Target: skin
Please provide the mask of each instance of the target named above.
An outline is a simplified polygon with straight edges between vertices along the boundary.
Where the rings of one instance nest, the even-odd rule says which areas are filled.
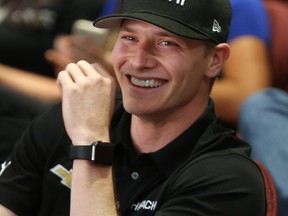
[[[122,90],[124,106],[127,111],[134,114],[132,117],[132,134],[135,144],[139,151],[146,152],[156,151],[173,139],[194,122],[203,111],[207,104],[209,80],[219,72],[218,58],[213,59],[208,55],[204,55],[205,51],[204,46],[205,42],[181,38],[166,32],[161,29],[151,25],[140,23],[143,25],[124,26],[121,31],[113,53],[113,60],[117,78]],[[159,81],[163,84],[158,88],[140,88],[132,84],[131,79],[133,77],[139,80],[154,80]],[[159,146],[147,146],[147,143],[157,143]],[[209,63],[213,64],[212,69],[208,68]],[[147,135],[143,140],[143,132]],[[192,117],[186,117],[192,113]],[[171,122],[175,126],[171,128]],[[141,142],[145,139],[145,143]]]
[[[123,93],[124,108],[132,114],[131,127],[131,136],[136,149],[140,152],[151,152],[159,150],[181,133],[198,119],[207,106],[210,89],[210,79],[216,76],[220,71],[229,55],[230,51],[228,44],[220,44],[207,52],[207,42],[199,41],[180,37],[170,33],[158,27],[144,22],[133,20],[126,20],[122,26],[113,53],[113,63],[117,81],[101,65],[91,65],[85,61],[80,61],[76,64],[69,64],[65,70],[59,73],[57,82],[61,89],[63,101],[63,115],[66,130],[74,145],[88,145],[97,140],[109,142],[109,128],[112,112],[114,108],[114,99],[118,81]],[[74,160],[71,193],[71,203],[70,216],[80,215],[85,216],[91,215],[112,216],[117,215],[115,200],[111,166],[94,165],[84,160]],[[142,82],[147,82],[157,81],[159,85],[149,88],[138,85]],[[138,80],[135,85],[134,78]],[[14,215],[8,213],[4,216]]]
[[[46,60],[55,66],[55,78],[60,70],[64,70],[69,63],[78,61],[84,59],[89,62],[99,62],[110,74],[114,73],[113,67],[111,63],[109,52],[102,49],[92,41],[86,38],[79,36],[76,37],[71,35],[60,35],[55,38],[54,45],[54,49],[47,50],[45,53]],[[0,85],[6,86],[12,89],[20,92],[26,95],[31,96],[42,101],[57,102],[62,99],[61,93],[55,79],[38,74],[2,64],[0,64]]]
[[[268,49],[263,41],[258,38],[251,36],[241,36],[229,42],[231,53],[223,69],[223,73],[224,77],[221,79],[216,81],[213,87],[211,97],[214,99],[216,112],[220,115],[223,120],[229,124],[233,125],[237,125],[238,119],[238,114],[241,106],[247,97],[256,92],[271,85],[271,76],[270,64],[268,54]]]
[[[61,93],[56,83],[55,79],[50,78],[45,76],[36,74],[29,71],[22,70],[2,64],[0,64],[0,85],[6,86],[29,96],[35,97],[40,100],[53,102],[61,100]]]
[[[268,55],[268,49],[263,41],[258,38],[251,36],[241,36],[229,42],[231,50],[231,54],[224,66],[222,71],[224,76],[221,80],[216,80],[210,96],[214,99],[216,111],[226,123],[233,125],[237,125],[238,119],[238,114],[241,106],[247,97],[256,92],[271,85],[271,73]],[[56,73],[64,69],[69,63],[78,61],[83,58],[89,62],[99,62],[108,70],[110,74],[114,73],[109,55],[103,55],[103,51],[92,42],[87,39],[76,38],[77,40],[72,36],[63,36],[58,37],[54,45],[54,49],[48,50],[45,54],[46,58],[54,65]],[[61,94],[54,79],[49,78],[39,75],[0,64],[0,69],[2,72],[0,75],[0,83],[23,93],[37,98],[41,100],[56,101],[61,100]]]
[[[100,63],[108,71],[112,74],[114,73],[113,66],[111,62],[110,51],[107,46],[105,50],[89,38],[84,36],[78,35],[77,36],[73,35],[62,35],[57,37],[54,41],[53,49],[47,50],[45,54],[46,59],[52,64],[54,65],[56,73],[57,73],[65,69],[68,64],[72,62],[76,62],[82,59],[84,59],[89,62],[96,62]]]
[[[150,24],[138,21],[126,21],[122,27],[113,52],[113,62],[117,78],[123,93],[125,109],[132,114],[131,136],[135,146],[139,152],[152,152],[160,149],[181,133],[199,117],[206,107],[209,93],[209,80],[217,74],[228,57],[230,47],[226,44],[220,44],[208,54],[204,42],[179,37]],[[73,164],[73,171],[71,201],[71,215],[105,215],[110,216],[117,215],[114,193],[113,182],[111,175],[111,166],[104,167],[92,165],[89,161],[75,160]],[[111,101],[107,100],[107,104],[101,102],[102,106],[92,106],[90,112],[91,117],[99,112],[102,114],[95,116],[97,125],[81,125],[82,131],[72,129],[72,123],[77,119],[71,119],[72,115],[65,116],[71,106],[65,107],[64,114],[65,124],[69,134],[74,144],[88,144],[95,140],[102,140],[109,141],[108,128],[110,115],[106,112],[106,119],[103,119],[103,110],[112,109]],[[63,90],[63,102],[74,101],[75,97],[67,97],[64,81],[70,77],[66,74],[73,74],[73,78],[76,83],[74,73],[71,68],[60,74],[58,80]],[[142,80],[156,80],[162,83],[159,88],[143,88],[132,83],[132,77]],[[96,94],[105,94],[107,99],[111,94],[111,89],[115,82],[105,82],[108,86],[94,87],[90,89]],[[82,61],[77,64],[83,70],[87,65]],[[96,132],[105,128],[106,132]],[[91,104],[91,97],[86,98]],[[148,143],[157,143],[157,145],[152,145]]]

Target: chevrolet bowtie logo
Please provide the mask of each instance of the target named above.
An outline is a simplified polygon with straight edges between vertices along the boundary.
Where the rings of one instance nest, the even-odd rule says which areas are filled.
[[[179,5],[184,6],[186,0],[176,0],[176,4],[181,4]],[[167,1],[172,2],[174,0],[169,0]]]
[[[68,170],[64,167],[61,165],[59,164],[49,170],[56,175],[60,178],[61,178],[61,183],[66,186],[66,187],[71,188],[72,171],[72,169]]]

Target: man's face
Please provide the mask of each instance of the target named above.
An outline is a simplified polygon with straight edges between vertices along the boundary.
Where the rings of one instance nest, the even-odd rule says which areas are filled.
[[[180,37],[154,25],[144,22],[133,20],[126,20],[122,26],[113,53],[113,62],[117,78],[122,89],[124,106],[127,111],[138,116],[147,116],[165,114],[169,114],[185,107],[197,105],[197,101],[201,98],[207,101],[207,81],[208,79],[206,75],[211,57],[207,53],[207,49],[204,42]]]

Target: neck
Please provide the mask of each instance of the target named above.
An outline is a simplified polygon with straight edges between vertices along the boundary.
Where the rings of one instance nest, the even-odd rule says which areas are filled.
[[[182,107],[181,110],[165,113],[160,114],[162,115],[157,115],[157,118],[140,117],[138,116],[132,115],[131,126],[131,134],[133,142],[135,147],[139,152],[144,153],[154,152],[164,147],[181,134],[193,124],[201,115],[207,107],[207,102],[196,106],[190,106]]]

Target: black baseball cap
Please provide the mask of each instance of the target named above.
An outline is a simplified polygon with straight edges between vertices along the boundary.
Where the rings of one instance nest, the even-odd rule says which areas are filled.
[[[177,35],[198,40],[207,40],[217,44],[226,42],[228,36],[232,13],[231,6],[229,0],[122,0],[122,7],[120,13],[113,14],[106,16],[100,17],[94,21],[94,26],[100,28],[113,28],[120,27],[123,19],[134,19],[144,21],[153,24]]]

